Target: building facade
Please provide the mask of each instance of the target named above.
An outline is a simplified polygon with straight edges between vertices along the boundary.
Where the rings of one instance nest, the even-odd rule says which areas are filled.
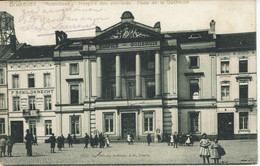
[[[7,67],[8,103],[9,117],[10,134],[15,136],[17,140],[22,141],[26,129],[30,129],[33,134],[43,141],[52,133],[65,136],[69,134],[74,135],[78,138],[83,138],[86,133],[94,135],[102,132],[114,140],[126,139],[127,134],[132,133],[137,140],[144,140],[150,132],[157,142],[158,134],[162,139],[167,134],[177,132],[186,134],[192,133],[199,138],[204,132],[213,137],[218,136],[222,139],[245,138],[256,138],[257,132],[256,65],[256,33],[227,34],[215,35],[215,22],[211,20],[209,29],[193,31],[161,32],[160,22],[155,23],[153,27],[136,22],[131,12],[124,12],[119,23],[103,30],[96,26],[96,37],[67,38],[67,34],[62,31],[55,31],[56,42],[55,46],[24,46],[7,60]]]

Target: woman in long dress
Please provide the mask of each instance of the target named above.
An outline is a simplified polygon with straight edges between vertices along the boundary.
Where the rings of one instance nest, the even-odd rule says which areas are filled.
[[[207,134],[205,133],[203,133],[202,138],[200,141],[200,150],[199,154],[201,158],[202,156],[204,165],[205,163],[205,162],[206,157],[209,164],[210,162],[209,163],[210,154],[209,147],[211,144],[210,140],[207,138]]]

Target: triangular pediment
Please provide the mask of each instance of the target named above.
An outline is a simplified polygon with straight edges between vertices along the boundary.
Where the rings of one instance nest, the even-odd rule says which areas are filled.
[[[126,41],[130,40],[143,39],[151,39],[160,38],[161,36],[161,34],[160,33],[155,31],[154,28],[140,24],[134,22],[132,23],[127,22],[125,23],[121,23],[113,27],[113,26],[104,31],[94,38],[94,41],[100,42],[105,41],[112,41],[117,40],[121,41],[126,40]]]

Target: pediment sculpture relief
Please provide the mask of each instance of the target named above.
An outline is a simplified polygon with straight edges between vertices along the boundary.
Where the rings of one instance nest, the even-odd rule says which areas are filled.
[[[139,31],[138,29],[128,27],[124,27],[124,28],[116,30],[116,33],[110,36],[109,39],[123,39],[136,38],[149,37],[149,35]]]

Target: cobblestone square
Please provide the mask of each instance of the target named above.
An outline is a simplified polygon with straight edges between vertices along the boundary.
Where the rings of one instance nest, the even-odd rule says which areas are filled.
[[[150,147],[144,142],[138,142],[133,145],[129,145],[123,142],[112,142],[111,147],[102,149],[98,148],[92,148],[84,149],[84,144],[77,144],[73,145],[73,148],[68,148],[67,143],[64,150],[60,151],[55,147],[56,153],[50,153],[50,144],[43,143],[33,147],[33,157],[26,157],[26,152],[25,145],[21,143],[13,145],[13,157],[4,157],[0,158],[2,164],[7,165],[14,165],[19,164],[19,165],[42,164],[48,165],[51,164],[134,164],[132,165],[141,164],[202,164],[202,160],[199,156],[199,149],[198,142],[194,142],[194,146],[185,147],[184,145],[174,150],[173,146],[169,146],[165,143],[152,143]],[[220,140],[219,143],[224,147],[226,154],[220,161],[221,164],[257,164],[257,140]],[[209,161],[213,164],[213,159]]]

